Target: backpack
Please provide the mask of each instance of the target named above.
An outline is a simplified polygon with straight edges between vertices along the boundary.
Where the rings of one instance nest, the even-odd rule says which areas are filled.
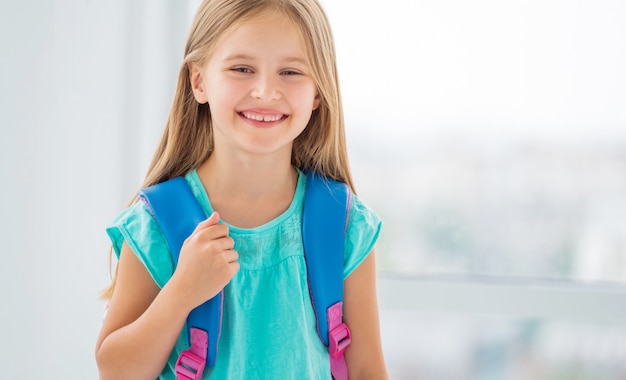
[[[328,347],[332,375],[335,380],[348,379],[344,353],[351,340],[350,330],[343,322],[343,257],[345,236],[351,193],[347,185],[309,171],[307,176],[302,225],[302,234],[310,295],[316,318],[317,332],[324,345]],[[207,218],[183,176],[142,189],[138,198],[147,205],[162,231],[172,254],[173,261],[177,265],[179,253],[185,239],[194,231],[197,224]],[[205,366],[214,366],[221,324],[223,297],[223,290],[214,297],[191,311],[187,319],[187,325],[190,348],[182,352],[176,363],[177,379],[200,380]]]

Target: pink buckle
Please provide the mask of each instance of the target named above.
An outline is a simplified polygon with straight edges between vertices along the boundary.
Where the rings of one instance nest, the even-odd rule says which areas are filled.
[[[338,358],[342,356],[344,352],[351,342],[351,334],[349,329],[345,323],[342,323],[329,332],[329,353],[332,358]]]
[[[206,363],[206,360],[199,356],[188,350],[184,350],[179,357],[176,363],[175,371],[177,376],[176,379],[185,380],[201,380],[203,371]]]

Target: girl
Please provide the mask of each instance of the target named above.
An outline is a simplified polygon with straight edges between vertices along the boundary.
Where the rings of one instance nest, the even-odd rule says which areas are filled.
[[[176,95],[164,134],[147,174],[144,187],[183,175],[209,218],[200,223],[181,249],[178,265],[174,265],[160,229],[144,202],[136,202],[119,215],[107,230],[119,259],[115,278],[109,290],[109,307],[95,348],[101,379],[173,379],[176,357],[189,346],[183,326],[190,311],[225,288],[222,327],[215,366],[204,371],[204,379],[331,379],[328,351],[317,336],[307,281],[300,226],[306,177],[302,170],[313,170],[353,187],[348,165],[333,42],[328,22],[317,0],[206,0],[201,4],[188,37]],[[357,379],[387,379],[379,333],[376,295],[374,245],[382,225],[376,214],[354,196],[350,206],[344,257],[344,321],[352,331],[352,342],[345,354],[349,377]]]

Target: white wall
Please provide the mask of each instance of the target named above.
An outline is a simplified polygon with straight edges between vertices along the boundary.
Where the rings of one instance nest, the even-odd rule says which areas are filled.
[[[103,307],[97,293],[109,282],[107,263],[109,243],[104,228],[122,208],[140,182],[162,128],[173,91],[174,79],[171,74],[180,62],[188,18],[186,3],[163,1],[103,1],[71,0],[45,1],[26,0],[0,3],[0,163],[2,182],[0,193],[0,232],[4,244],[0,269],[0,365],[3,378],[52,379],[81,379],[98,377],[93,352]]]

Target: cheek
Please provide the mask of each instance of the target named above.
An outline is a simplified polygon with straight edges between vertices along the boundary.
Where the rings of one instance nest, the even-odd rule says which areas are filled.
[[[242,86],[238,86],[228,82],[223,81],[221,82],[215,82],[208,86],[208,95],[209,105],[216,111],[229,111],[224,108],[234,108],[236,101],[241,98],[243,91]]]
[[[319,105],[319,97],[317,97],[317,92],[314,86],[305,86],[307,87],[300,88],[297,93],[297,97],[301,100],[301,107],[308,109],[311,108],[312,110],[316,109]]]

